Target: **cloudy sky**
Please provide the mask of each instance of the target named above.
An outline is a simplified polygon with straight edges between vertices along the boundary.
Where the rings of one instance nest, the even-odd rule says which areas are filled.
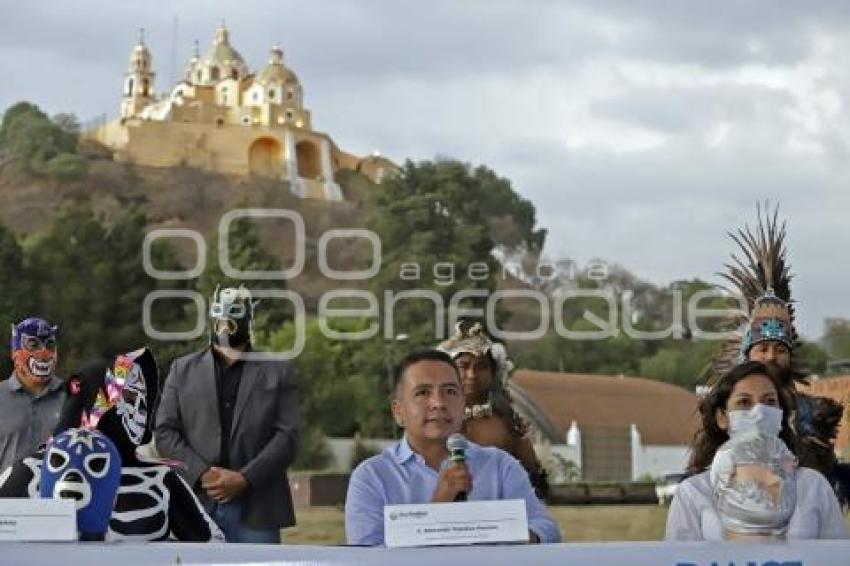
[[[301,79],[316,128],[330,132],[342,148],[364,154],[377,149],[394,160],[445,155],[493,167],[537,206],[540,224],[549,228],[548,256],[586,261],[596,256],[615,261],[656,283],[696,276],[712,280],[732,247],[724,232],[754,218],[757,200],[779,202],[789,224],[790,249],[803,334],[820,336],[825,316],[850,317],[850,110],[850,5],[845,2],[749,1],[712,2],[604,0],[570,1],[520,0],[433,1],[383,0],[241,0],[237,2],[76,0],[27,2],[11,0],[0,3],[0,109],[25,98],[52,112],[75,112],[83,121],[102,113],[117,114],[122,75],[140,26],[145,28],[161,91],[181,73],[196,37],[206,49],[221,18],[225,18],[233,43],[254,69],[264,65],[272,44],[282,45],[287,63]]]

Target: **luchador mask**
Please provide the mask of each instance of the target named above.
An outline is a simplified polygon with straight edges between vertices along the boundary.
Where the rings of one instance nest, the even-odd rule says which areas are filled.
[[[121,393],[117,400],[117,413],[121,418],[122,424],[130,440],[137,445],[141,444],[148,420],[147,392],[146,385],[140,366],[134,363],[133,359],[126,356],[119,356],[116,360],[114,367],[106,376],[107,388],[112,384],[116,384]]]
[[[710,470],[710,479],[724,537],[728,539],[757,537],[762,538],[780,538],[784,537],[796,504],[796,478],[797,460],[782,440],[774,434],[765,434],[755,430],[740,434],[735,434],[717,451]]]
[[[37,318],[27,318],[12,327],[11,351],[16,375],[26,380],[38,383],[44,383],[53,375],[57,361],[56,340],[57,326],[51,325],[45,320]]]
[[[77,524],[81,539],[102,539],[108,528],[109,519],[112,513],[120,482],[121,468],[121,459],[116,448],[109,438],[97,431],[89,429],[69,429],[51,439],[47,446],[44,457],[40,482],[40,491],[42,498],[74,498],[77,515]]]
[[[106,372],[103,388],[99,390],[93,406],[83,418],[83,426],[97,427],[112,437],[113,441],[122,445],[126,442],[122,437],[126,436],[132,445],[138,446],[150,440],[150,426],[149,418],[158,396],[158,369],[152,353],[149,349],[144,348],[115,357],[114,366]],[[106,426],[100,421],[113,406],[123,432],[117,436],[117,422]]]
[[[255,304],[252,300],[250,291],[243,286],[235,288],[216,289],[211,299],[210,310],[211,340],[213,344],[228,347],[240,347],[250,343],[253,324],[253,313]]]

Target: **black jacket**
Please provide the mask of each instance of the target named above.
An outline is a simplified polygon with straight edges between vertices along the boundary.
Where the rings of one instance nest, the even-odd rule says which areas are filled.
[[[295,519],[286,470],[296,456],[299,420],[296,381],[292,365],[285,361],[259,361],[245,360],[243,372],[234,410],[228,458],[231,468],[240,471],[248,481],[249,489],[239,497],[243,504],[242,526],[255,529],[271,529],[295,525]],[[220,461],[221,432],[213,355],[210,348],[175,359],[164,385],[156,417],[155,434],[156,445],[160,455],[182,461],[185,466],[181,473],[190,485],[195,487],[202,501],[210,502],[197,481],[204,471]]]

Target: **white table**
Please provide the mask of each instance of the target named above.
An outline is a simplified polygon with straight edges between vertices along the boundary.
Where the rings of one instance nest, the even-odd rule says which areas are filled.
[[[719,566],[850,566],[850,541],[800,541],[790,543],[762,544],[674,543],[652,542],[628,543],[576,543],[543,545],[378,549],[352,547],[173,543],[0,543],[0,564],[20,566],[49,564],[60,566],[106,564],[121,566],[193,564],[271,564],[280,565],[447,566],[454,563],[469,566],[535,566],[539,565],[604,566],[711,566],[715,563]]]

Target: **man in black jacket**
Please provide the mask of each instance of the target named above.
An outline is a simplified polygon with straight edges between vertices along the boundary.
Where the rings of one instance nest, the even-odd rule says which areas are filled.
[[[156,420],[155,436],[157,448],[163,456],[180,460],[184,465],[183,476],[196,490],[229,542],[279,543],[279,528],[295,525],[295,520],[286,470],[295,458],[298,435],[298,405],[294,370],[288,362],[264,359],[263,354],[251,351],[251,332],[255,305],[247,288],[216,289],[211,302],[211,347],[175,360],[166,380]]]

